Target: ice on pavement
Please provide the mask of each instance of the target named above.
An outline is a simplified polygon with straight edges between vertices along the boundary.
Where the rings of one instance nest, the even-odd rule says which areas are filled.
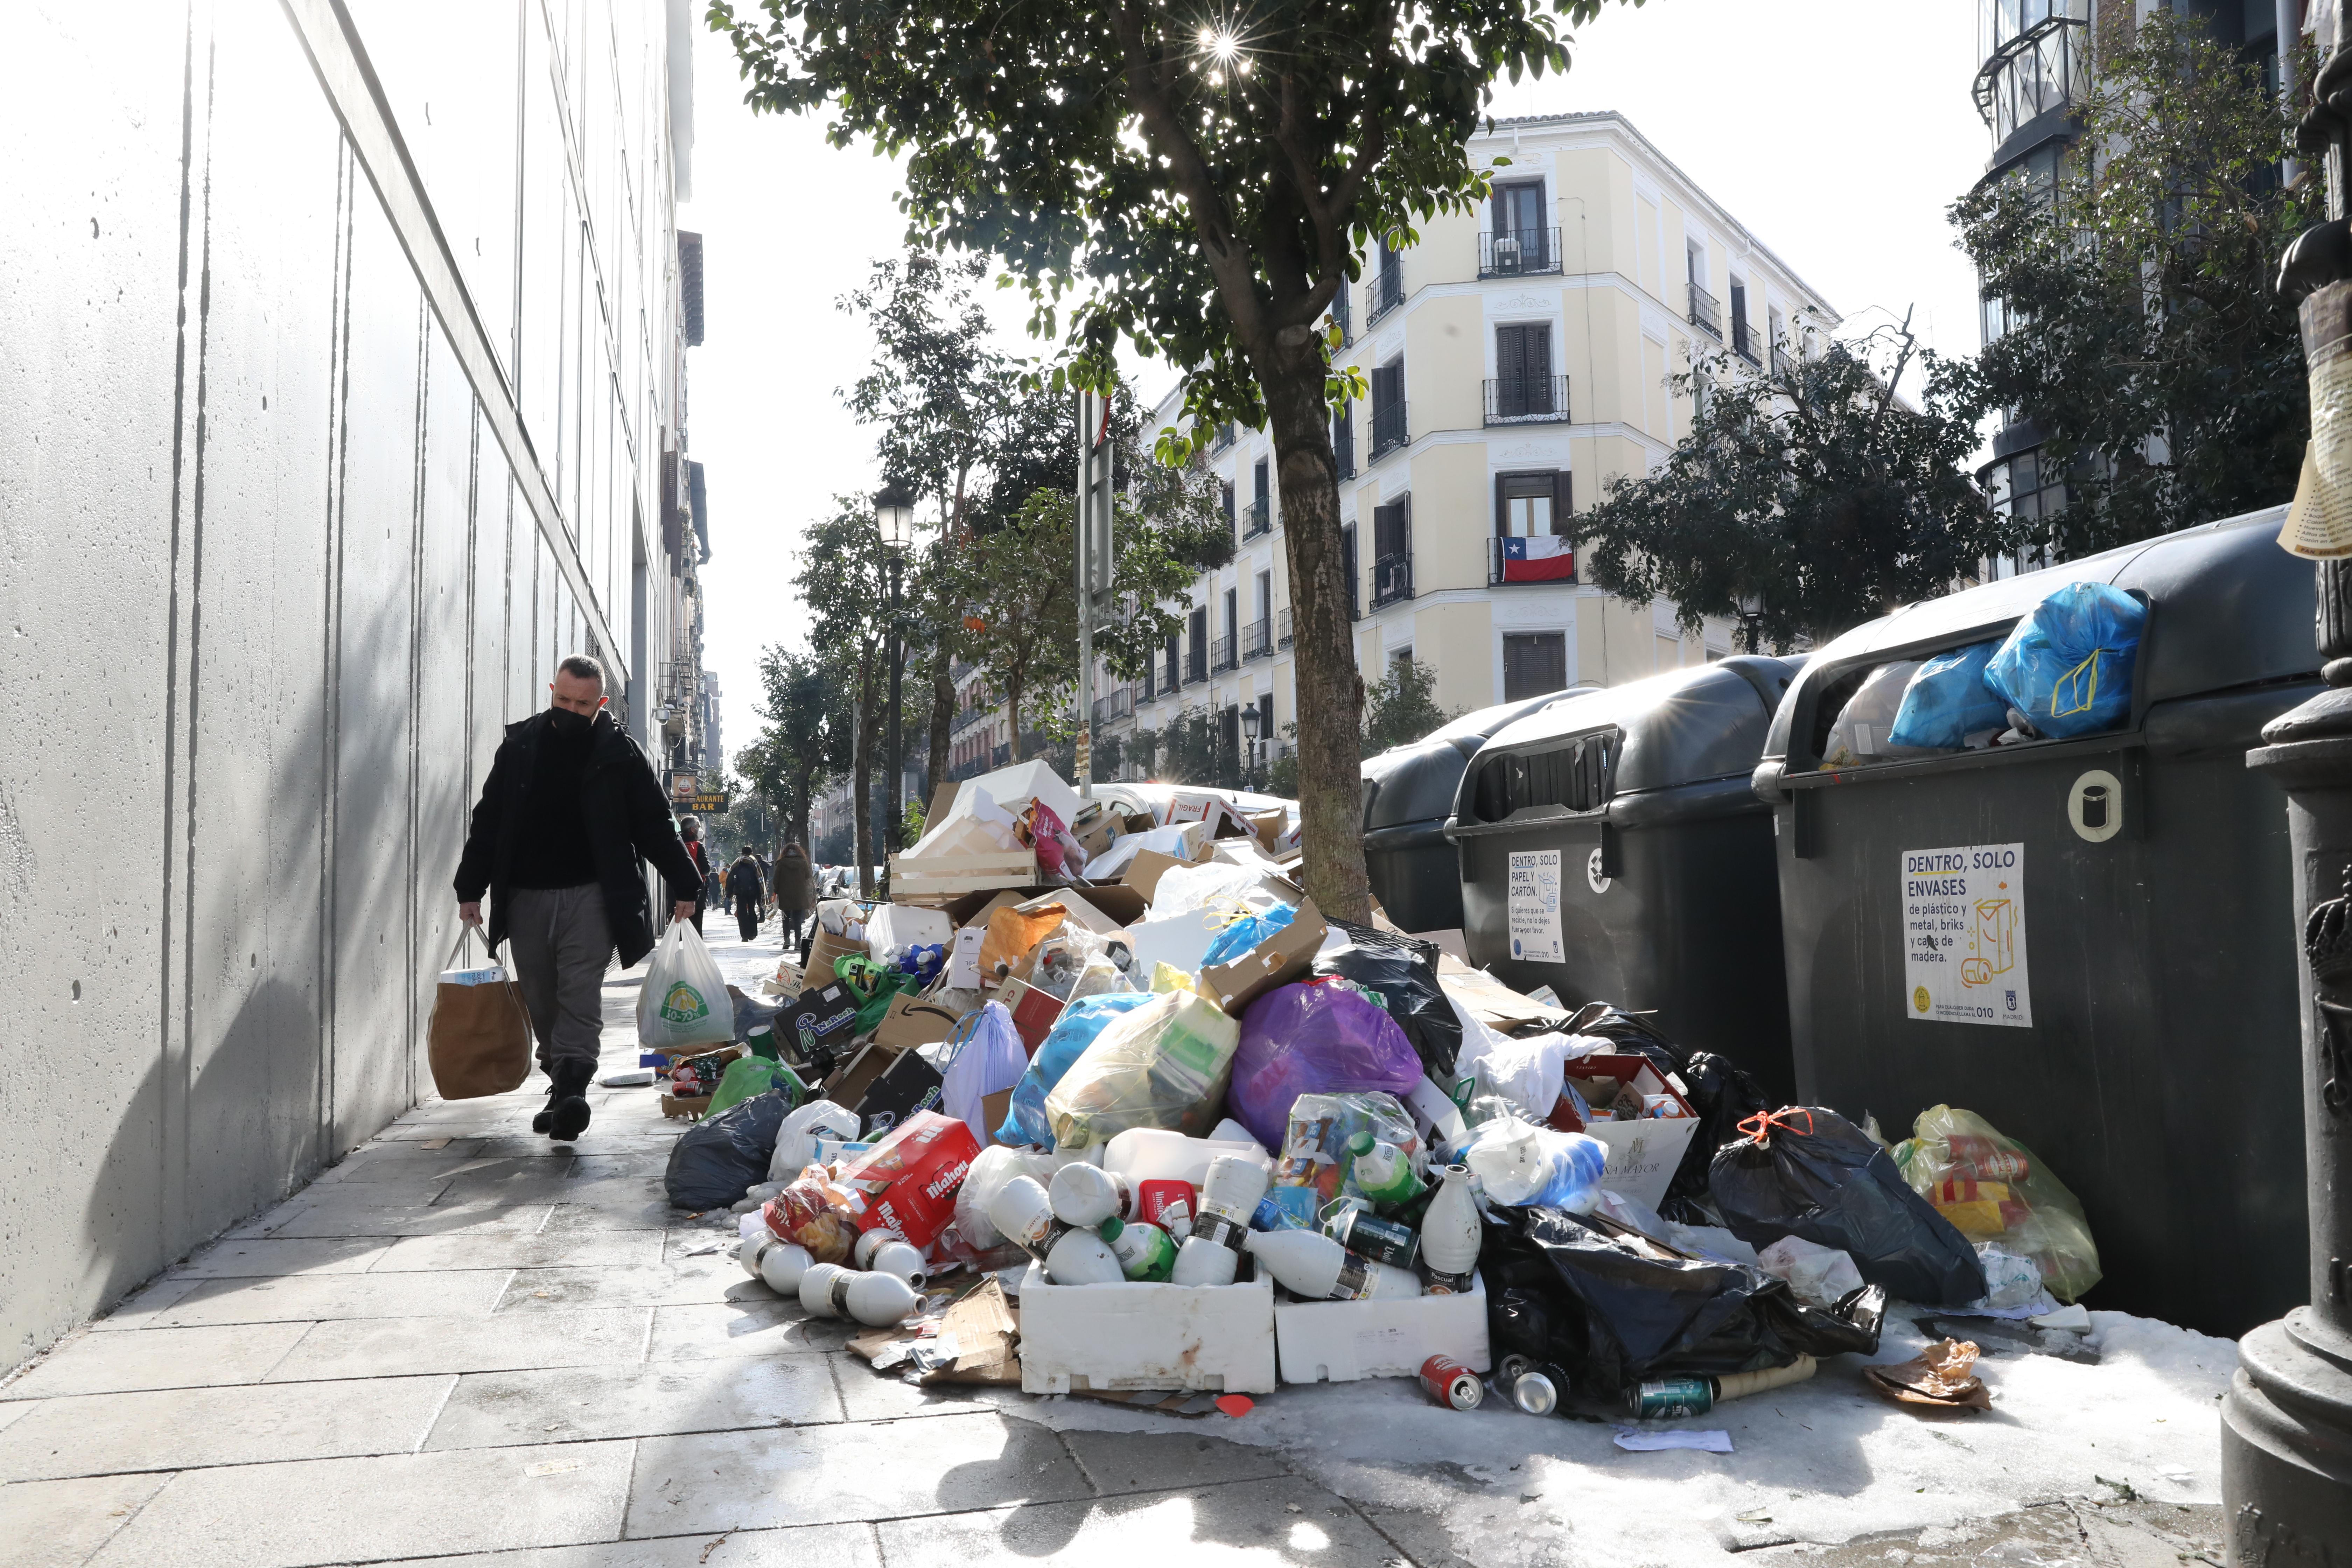
[[[2003,1352],[1976,1363],[1994,1400],[1990,1413],[1914,1411],[1866,1391],[1860,1366],[1910,1358],[1927,1343],[1900,1306],[1889,1310],[1879,1354],[1831,1358],[1811,1382],[1731,1402],[1680,1426],[1728,1430],[1734,1453],[1622,1451],[1608,1423],[1528,1416],[1491,1396],[1473,1413],[1438,1408],[1408,1379],[1281,1388],[1244,1418],[1181,1419],[1080,1398],[1004,1397],[1003,1413],[1059,1429],[1182,1432],[1280,1448],[1301,1469],[1349,1498],[1440,1514],[1459,1553],[1486,1566],[1602,1562],[1625,1568],[1713,1562],[1733,1550],[1789,1541],[1835,1543],[1868,1533],[1961,1524],[2067,1496],[2114,1499],[2116,1481],[2158,1502],[2218,1502],[2218,1402],[2236,1361],[2233,1342],[2121,1313],[2092,1314],[2100,1365]]]

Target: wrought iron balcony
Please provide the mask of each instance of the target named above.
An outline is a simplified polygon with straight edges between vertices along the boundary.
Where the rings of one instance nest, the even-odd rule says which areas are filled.
[[[1293,642],[1293,611],[1286,606],[1278,614],[1277,647],[1289,648]]]
[[[1404,292],[1402,280],[1401,264],[1381,268],[1375,275],[1366,321],[1368,327],[1377,322],[1404,301]]]
[[[1195,643],[1188,649],[1186,665],[1183,674],[1183,683],[1188,686],[1208,679],[1209,670],[1206,645]]]
[[[1689,283],[1689,322],[1721,342],[1723,336],[1722,315],[1719,302],[1695,280]]]
[[[1346,346],[1354,341],[1350,305],[1350,285],[1343,279],[1333,300],[1330,309],[1331,321],[1339,328],[1341,346]]]
[[[992,706],[977,705],[958,710],[951,722],[950,735],[961,735],[978,723],[991,716],[994,710]]]
[[[1776,376],[1784,377],[1793,374],[1798,363],[1785,347],[1776,342],[1770,348],[1770,360],[1772,374]]]
[[[1409,445],[1408,405],[1403,400],[1375,407],[1372,418],[1371,460],[1376,462],[1392,451]]]
[[[1735,317],[1731,323],[1733,351],[1752,364],[1760,364],[1759,335],[1747,321]]]
[[[1245,661],[1269,656],[1273,652],[1271,619],[1267,617],[1263,617],[1246,625],[1243,630],[1243,657]]]
[[[1376,610],[1391,604],[1412,598],[1414,595],[1412,580],[1412,559],[1409,551],[1379,558],[1374,562],[1372,607]]]
[[[1215,638],[1212,646],[1211,663],[1212,669],[1216,672],[1223,672],[1238,668],[1234,637],[1229,634]]]
[[[1223,423],[1216,430],[1212,439],[1210,449],[1212,455],[1221,454],[1234,445],[1236,435],[1234,424],[1230,420]]]
[[[1479,239],[1479,275],[1482,279],[1561,272],[1559,229],[1533,228],[1480,233]]]
[[[1132,693],[1130,688],[1121,687],[1094,700],[1091,710],[1093,721],[1097,724],[1110,723],[1129,717],[1132,711]]]
[[[1485,423],[1489,426],[1539,422],[1564,422],[1570,420],[1569,377],[1562,375],[1489,379],[1485,384]]]
[[[1241,534],[1244,540],[1270,532],[1272,508],[1269,500],[1258,500],[1252,502],[1243,512]]]

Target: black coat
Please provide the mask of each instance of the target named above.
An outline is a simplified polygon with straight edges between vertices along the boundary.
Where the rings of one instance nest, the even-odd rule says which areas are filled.
[[[663,874],[674,900],[692,900],[701,886],[701,876],[678,836],[662,785],[644,753],[605,711],[593,720],[593,742],[583,778],[583,813],[611,931],[623,965],[634,964],[654,946],[655,927],[642,868],[648,859]],[[507,727],[476,809],[454,882],[459,901],[476,901],[488,892],[488,939],[493,949],[506,935],[513,860],[539,742],[549,731],[549,714],[544,710]]]
[[[730,897],[739,901],[747,900],[755,905],[764,898],[764,885],[757,861],[747,857],[740,858],[730,867],[726,880],[726,888]]]

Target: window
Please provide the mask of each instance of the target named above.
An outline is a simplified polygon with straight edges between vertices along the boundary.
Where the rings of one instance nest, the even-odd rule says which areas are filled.
[[[1348,586],[1349,615],[1351,621],[1359,617],[1360,592],[1356,527],[1352,522],[1343,526],[1343,568]]]
[[[1504,637],[1504,701],[1512,702],[1565,689],[1567,683],[1565,634],[1560,632],[1527,634],[1507,634]]]
[[[1551,368],[1551,335],[1549,324],[1499,326],[1496,330],[1496,377],[1493,403],[1496,417],[1516,419],[1547,416],[1555,412],[1555,387]]]
[[[1234,483],[1230,480],[1223,480],[1221,484],[1221,506],[1223,516],[1229,524],[1235,520],[1235,491]]]
[[[1402,358],[1373,369],[1370,379],[1373,406],[1372,431],[1372,456],[1375,460],[1409,442],[1404,396],[1403,368]]]
[[[1385,236],[1379,245],[1379,268],[1372,289],[1372,298],[1367,315],[1368,325],[1380,320],[1386,313],[1402,302],[1402,294],[1401,257]]]
[[[1541,181],[1498,184],[1494,191],[1493,236],[1488,260],[1490,270],[1497,276],[1549,269],[1549,226],[1546,220]]]
[[[1269,465],[1265,459],[1260,459],[1254,465],[1253,479],[1254,501],[1260,507],[1267,506],[1269,500]]]
[[[1190,635],[1186,675],[1188,681],[1206,679],[1208,665],[1208,610],[1204,605],[1192,610],[1188,627]]]
[[[1238,629],[1237,590],[1226,589],[1223,595],[1224,623],[1228,637],[1233,637]]]
[[[1409,496],[1374,510],[1374,552],[1372,603],[1375,608],[1413,596],[1411,528],[1411,504]]]
[[[1759,359],[1749,322],[1747,283],[1736,274],[1731,277],[1729,288],[1730,307],[1729,314],[1733,345],[1736,353],[1754,363]]]
[[[1333,441],[1337,476],[1342,479],[1354,478],[1355,469],[1352,416],[1352,405],[1344,404],[1335,411],[1333,420]]]
[[[1172,693],[1180,687],[1181,679],[1180,637],[1171,633],[1165,641],[1165,678],[1161,689]]]
[[[1555,535],[1560,532],[1560,496],[1569,476],[1556,471],[1497,475],[1496,534],[1508,539]]]

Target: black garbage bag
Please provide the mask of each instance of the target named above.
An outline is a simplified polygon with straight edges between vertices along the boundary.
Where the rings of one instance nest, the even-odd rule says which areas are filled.
[[[1686,1051],[1668,1038],[1645,1015],[1628,1013],[1611,1004],[1596,1002],[1580,1008],[1566,1025],[1557,1026],[1564,1034],[1594,1036],[1608,1040],[1620,1050],[1649,1058],[1661,1076],[1681,1071],[1688,1058]]]
[[[1699,1121],[1659,1210],[1663,1216],[1681,1223],[1714,1225],[1717,1220],[1700,1206],[1708,1197],[1711,1164],[1717,1150],[1738,1136],[1739,1122],[1770,1108],[1762,1088],[1752,1076],[1717,1053],[1692,1052],[1680,1072]]]
[[[1313,960],[1313,974],[1339,975],[1376,993],[1413,1047],[1430,1078],[1442,1086],[1451,1086],[1463,1036],[1461,1021],[1438,984],[1437,971],[1440,950],[1433,944],[1339,919],[1328,919],[1327,923],[1348,940],[1342,944],[1330,944]]]
[[[1758,1371],[1789,1364],[1801,1356],[1876,1352],[1885,1292],[1867,1285],[1827,1312],[1801,1303],[1785,1282],[1753,1266],[1689,1255],[1600,1221],[1538,1207],[1495,1210],[1502,1217],[1485,1227],[1481,1265],[1487,1298],[1493,1354],[1518,1353],[1562,1369],[1575,1401],[1588,1407],[1619,1407],[1628,1392],[1648,1378]]]
[[[666,1188],[672,1206],[695,1211],[727,1208],[742,1198],[751,1186],[765,1180],[782,1125],[793,1104],[781,1090],[772,1089],[745,1100],[689,1127],[675,1142],[666,1170]]]
[[[1837,1113],[1822,1108],[1788,1107],[1749,1125],[1755,1134],[1722,1145],[1710,1164],[1709,1196],[1733,1235],[1760,1248],[1790,1235],[1848,1253],[1864,1279],[1914,1304],[1956,1308],[1981,1299],[1987,1289],[1982,1265],[1969,1242],[1905,1181],[1886,1152]]]

